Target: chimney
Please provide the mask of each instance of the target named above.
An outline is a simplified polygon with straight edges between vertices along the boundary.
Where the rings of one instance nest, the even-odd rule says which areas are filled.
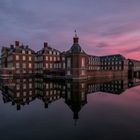
[[[15,47],[19,47],[19,41],[15,41]]]
[[[44,42],[44,48],[47,48],[48,46],[48,42]]]

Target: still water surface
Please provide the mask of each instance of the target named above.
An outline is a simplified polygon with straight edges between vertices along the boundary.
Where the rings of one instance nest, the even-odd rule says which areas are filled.
[[[0,101],[0,140],[48,140],[79,140],[77,139],[86,140],[140,140],[140,79],[133,79],[129,80],[126,78],[102,80],[83,81],[77,82],[63,81],[45,80],[41,78],[32,79],[30,78],[23,78],[21,79],[16,79],[9,81],[9,80],[1,82]]]

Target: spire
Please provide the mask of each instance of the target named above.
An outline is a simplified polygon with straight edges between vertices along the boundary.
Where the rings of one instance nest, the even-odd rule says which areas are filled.
[[[75,29],[75,37],[77,37],[77,33]]]
[[[73,39],[73,43],[76,44],[80,43],[79,42],[79,38],[78,38],[76,30],[75,31],[75,35]]]

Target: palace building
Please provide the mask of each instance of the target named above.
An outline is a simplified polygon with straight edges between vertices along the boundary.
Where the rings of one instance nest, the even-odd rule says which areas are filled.
[[[49,78],[53,77],[69,79],[84,79],[96,77],[104,77],[108,76],[112,77],[117,76],[127,76],[131,73],[132,77],[134,75],[140,75],[140,61],[135,60],[127,59],[123,56],[119,54],[103,56],[99,56],[89,55],[85,52],[79,44],[79,38],[75,32],[75,36],[73,38],[73,44],[69,50],[64,52],[60,52],[60,51],[49,46],[47,42],[44,42],[44,44],[43,48],[36,52],[27,46],[23,45],[20,45],[19,41],[15,41],[15,45],[11,45],[10,47],[2,47],[1,54],[1,62],[0,75],[2,75],[6,73],[14,75],[18,75],[22,76],[33,75],[44,76]]]

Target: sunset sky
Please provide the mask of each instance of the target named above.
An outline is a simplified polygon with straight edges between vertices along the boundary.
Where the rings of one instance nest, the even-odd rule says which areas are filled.
[[[119,53],[123,55],[127,58],[140,59],[140,0],[21,0],[0,0],[0,46],[8,46],[16,40],[18,40],[24,44],[28,44],[32,49],[38,50],[43,47],[43,42],[46,41],[53,47],[62,51],[68,50],[72,44],[72,39],[74,35],[74,31],[76,28],[80,40],[80,44],[83,49],[89,54],[98,55],[118,54]]]

